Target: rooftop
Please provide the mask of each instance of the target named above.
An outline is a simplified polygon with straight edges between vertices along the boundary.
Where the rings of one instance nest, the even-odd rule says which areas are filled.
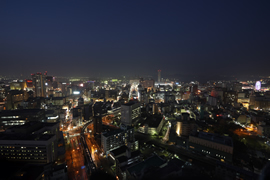
[[[5,110],[0,112],[0,117],[3,116],[7,116],[22,115],[30,115],[37,114],[44,111],[43,109],[23,109],[21,110]]]
[[[119,163],[126,162],[128,160],[127,156],[123,156],[125,155],[118,157],[117,159]]]
[[[134,165],[126,169],[130,172],[130,174],[136,173],[134,174],[140,174],[144,168],[145,169],[151,167],[158,167],[162,165],[166,162],[158,156],[156,155],[153,156],[149,158],[144,161]]]
[[[48,134],[40,134],[42,135],[34,134],[29,134],[31,135],[19,133],[13,134],[9,134],[1,133],[0,136],[0,140],[18,140],[35,141],[46,141],[50,139],[56,135]]]
[[[233,143],[231,137],[223,136],[217,134],[202,132],[197,133],[195,136],[198,136],[196,137],[211,141],[222,144],[230,146],[233,146]]]
[[[117,156],[126,152],[127,148],[128,150],[127,146],[122,146],[116,149],[111,151],[111,154],[112,152],[114,156]]]
[[[125,131],[121,129],[114,129],[116,130],[111,130],[101,134],[104,136],[107,137],[120,133]],[[133,129],[133,127],[131,126],[127,126],[127,130]]]

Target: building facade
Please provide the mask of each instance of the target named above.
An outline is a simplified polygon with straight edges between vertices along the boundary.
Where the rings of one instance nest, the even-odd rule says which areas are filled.
[[[136,119],[140,118],[141,113],[140,104],[141,103],[128,102],[130,103],[127,103],[123,105],[121,105],[121,123],[122,123],[129,126],[133,124],[133,123]]]
[[[233,143],[231,138],[229,137],[221,136],[214,134],[202,132],[200,132],[195,135],[190,135],[189,138],[189,149],[208,156],[219,159],[223,159],[225,161],[232,162],[233,148]]]
[[[128,146],[128,142],[134,142],[134,128],[130,126],[127,126],[121,125],[121,128],[116,130],[106,132],[101,134],[101,148],[102,148],[104,153],[107,155],[113,150],[118,148],[124,145]]]
[[[35,74],[30,74],[32,75],[32,79],[34,88],[34,93],[35,97],[46,97],[46,96],[45,92],[46,94],[45,80],[46,80],[45,76],[41,73],[37,73]]]

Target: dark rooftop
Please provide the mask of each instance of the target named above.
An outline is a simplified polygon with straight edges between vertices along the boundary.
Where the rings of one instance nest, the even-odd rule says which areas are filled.
[[[128,160],[127,156],[123,156],[125,155],[118,157],[117,159],[119,163],[126,162]]]
[[[166,162],[158,156],[156,155],[155,155],[151,157],[142,162],[136,164],[132,166],[127,169],[130,173],[131,174],[135,173],[136,174],[142,173],[140,172],[145,168],[154,167],[158,167],[162,165]]]
[[[122,146],[116,149],[111,151],[111,154],[112,152],[114,156],[117,156],[121,154],[125,153],[128,148],[127,146]]]
[[[44,134],[40,135],[36,134],[30,134],[30,135],[19,133],[14,134],[10,134],[0,133],[0,140],[18,140],[35,141],[46,141],[50,139],[54,136],[56,135],[48,134]]]
[[[229,146],[233,146],[233,143],[231,137],[223,136],[221,136],[217,134],[202,132],[200,132],[196,134],[197,137],[207,140],[222,144],[228,145]]]
[[[41,109],[23,109],[21,110],[5,110],[0,112],[0,117],[3,116],[7,116],[22,115],[31,115],[36,114],[45,110]]]
[[[111,130],[104,133],[102,135],[106,137],[113,136],[111,135],[117,134],[125,131],[121,129],[114,129],[116,130]],[[127,130],[131,129],[134,127],[130,126],[127,126]]]
[[[149,127],[158,127],[162,119],[162,117],[146,117],[148,118],[144,121],[142,121],[141,126],[142,126],[146,124],[148,124]]]

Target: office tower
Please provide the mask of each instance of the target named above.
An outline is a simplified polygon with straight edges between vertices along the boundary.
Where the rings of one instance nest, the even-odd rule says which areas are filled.
[[[35,97],[45,97],[45,77],[46,76],[42,75],[42,73],[38,73],[34,74],[31,74],[32,76],[33,83],[34,87],[34,91]]]
[[[158,82],[161,82],[161,70],[158,70]]]

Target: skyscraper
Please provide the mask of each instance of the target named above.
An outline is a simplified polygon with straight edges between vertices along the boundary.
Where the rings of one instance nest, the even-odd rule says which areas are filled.
[[[45,91],[46,93],[45,86],[45,75],[42,75],[42,73],[38,73],[34,74],[30,74],[32,75],[32,79],[34,88],[34,96],[37,97],[45,97]]]
[[[161,80],[161,70],[158,70],[158,82],[162,81]]]

